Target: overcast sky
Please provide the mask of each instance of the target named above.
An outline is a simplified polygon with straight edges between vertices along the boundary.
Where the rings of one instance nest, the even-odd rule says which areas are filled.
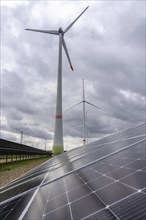
[[[65,29],[89,4],[88,10],[82,16],[65,35],[65,39],[71,60],[74,68],[74,72],[71,71],[66,57],[63,50],[63,111],[82,101],[82,78],[84,78],[86,100],[104,109],[104,112],[86,104],[86,136],[89,142],[110,134],[144,122],[145,112],[145,1],[54,1],[6,1],[2,0],[1,3],[1,136],[6,139],[20,143],[20,133],[16,131],[24,131],[23,142],[35,147],[44,148],[44,139],[50,139],[46,141],[48,150],[52,148],[54,129],[56,101],[57,70],[58,60],[58,36],[26,31],[25,28],[43,29],[48,30],[61,28]],[[69,111],[64,113],[64,147],[70,149],[82,145],[83,125],[76,125],[83,122],[82,104]]]

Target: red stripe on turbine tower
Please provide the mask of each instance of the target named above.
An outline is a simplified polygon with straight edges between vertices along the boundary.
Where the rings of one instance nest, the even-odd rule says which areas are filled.
[[[62,119],[62,115],[56,115],[56,119]]]

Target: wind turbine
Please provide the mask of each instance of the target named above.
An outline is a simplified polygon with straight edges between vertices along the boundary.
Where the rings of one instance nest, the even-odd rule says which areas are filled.
[[[85,114],[86,110],[85,107],[85,103],[87,103],[87,104],[92,106],[103,111],[105,111],[103,109],[85,100],[85,96],[84,83],[84,79],[82,79],[83,91],[83,100],[70,108],[65,111],[66,112],[79,105],[82,103],[83,103],[83,145],[87,144],[86,143],[85,134],[86,120],[86,112]]]
[[[15,130],[16,130],[20,133],[21,137],[20,135],[20,143],[23,144],[23,137],[24,131],[25,131],[30,128],[28,128],[28,127],[22,130],[18,130],[16,127]]]
[[[55,155],[59,154],[64,152],[63,135],[62,116],[62,46],[63,46],[72,71],[73,71],[73,68],[69,55],[64,38],[65,33],[70,29],[73,25],[87,9],[89,6],[70,24],[64,31],[60,26],[59,30],[44,30],[30,29],[26,29],[24,30],[39,32],[49,34],[58,35],[59,37],[59,46],[58,65],[58,72],[57,87],[57,91],[56,108],[55,127],[54,136],[54,140],[52,152]]]

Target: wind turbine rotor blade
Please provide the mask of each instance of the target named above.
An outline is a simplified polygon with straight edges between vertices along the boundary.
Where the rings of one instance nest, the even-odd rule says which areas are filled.
[[[77,106],[83,102],[82,100],[81,102],[80,102],[77,104],[66,110],[64,111],[66,112]]]
[[[31,29],[26,29],[24,30],[30,31],[39,32],[49,34],[59,35],[59,32],[55,30],[45,30]]]
[[[62,41],[62,43],[67,57],[71,68],[73,72],[73,68],[69,55],[66,45],[64,38],[63,36]]]
[[[79,124],[75,124],[70,127],[72,127],[82,125],[84,123],[77,123]]]
[[[72,26],[81,16],[88,8],[90,6],[86,7],[86,9],[73,21],[64,31],[65,34]]]
[[[15,128],[14,129],[19,132],[21,131]]]
[[[26,127],[22,132],[26,131],[26,130],[30,128]]]
[[[85,101],[86,103],[95,107],[103,111],[105,111],[103,109],[89,102]]]

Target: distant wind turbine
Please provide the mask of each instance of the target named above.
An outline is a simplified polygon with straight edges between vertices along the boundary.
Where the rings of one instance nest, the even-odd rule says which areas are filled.
[[[55,127],[54,136],[54,140],[52,152],[55,155],[59,154],[64,152],[63,135],[62,116],[62,45],[64,49],[69,62],[70,66],[73,72],[73,68],[69,55],[64,38],[64,35],[73,25],[87,9],[89,6],[70,24],[64,31],[60,26],[59,30],[46,30],[28,29],[24,29],[30,31],[34,31],[48,34],[59,35],[59,47],[58,66],[58,74],[57,87],[57,91],[56,108]]]
[[[86,143],[85,134],[86,118],[85,103],[87,103],[87,104],[92,106],[103,111],[105,111],[103,109],[85,100],[85,96],[84,83],[84,79],[82,79],[83,89],[83,100],[70,108],[65,111],[66,112],[79,105],[82,103],[83,103],[83,145],[87,144]],[[79,125],[82,123],[78,124]]]
[[[23,144],[23,137],[24,131],[25,131],[30,128],[27,128],[29,127],[26,128],[22,130],[20,130],[16,128],[13,129],[17,130],[20,134],[21,135],[20,138],[20,143]]]

